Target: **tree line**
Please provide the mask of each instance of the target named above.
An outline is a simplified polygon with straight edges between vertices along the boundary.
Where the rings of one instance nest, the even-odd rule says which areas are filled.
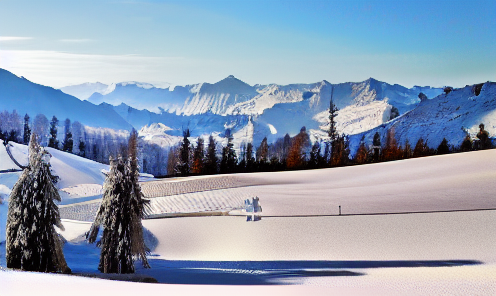
[[[288,134],[269,144],[266,136],[256,148],[253,143],[241,143],[237,154],[234,148],[234,139],[230,129],[226,130],[224,137],[225,147],[211,136],[207,139],[198,136],[194,144],[189,129],[183,131],[183,138],[179,145],[170,147],[168,151],[159,145],[139,139],[139,165],[142,171],[157,176],[180,176],[236,173],[326,168],[394,160],[491,148],[492,144],[488,133],[482,125],[476,139],[472,140],[468,133],[460,146],[449,145],[447,140],[443,139],[438,147],[430,147],[422,137],[413,145],[407,141],[401,146],[396,141],[394,127],[387,132],[385,142],[381,143],[379,132],[375,134],[371,145],[367,146],[363,137],[354,156],[350,157],[349,137],[344,134],[339,134],[336,128],[336,117],[339,110],[331,99],[329,111],[329,126],[326,140],[315,141],[312,145],[307,129],[303,126],[299,133],[292,137]],[[43,114],[37,114],[32,123],[27,113],[22,121],[20,116],[15,110],[11,113],[4,111],[0,115],[0,139],[28,144],[30,135],[33,132],[39,135],[40,146],[47,146],[81,156],[101,163],[110,164],[109,156],[126,155],[129,132],[119,132],[111,129],[86,127],[77,121],[73,122],[68,118],[63,121],[63,129],[59,132],[59,121],[54,115],[50,121]]]
[[[343,134],[339,134],[336,128],[336,117],[339,110],[331,99],[329,111],[329,124],[327,140],[315,141],[312,146],[306,127],[302,127],[299,133],[292,137],[288,134],[269,145],[265,136],[256,150],[252,143],[241,145],[238,156],[233,147],[233,139],[230,129],[226,130],[227,145],[223,146],[215,141],[213,136],[209,136],[207,148],[202,137],[198,137],[196,144],[191,143],[189,130],[184,130],[182,142],[177,146],[171,147],[168,154],[167,171],[168,176],[180,176],[255,172],[308,169],[326,168],[380,162],[412,158],[493,148],[489,134],[484,128],[484,124],[480,124],[478,133],[474,141],[467,132],[464,140],[457,146],[448,144],[448,140],[445,137],[437,147],[430,147],[427,141],[420,137],[413,147],[407,140],[403,146],[397,142],[394,126],[387,131],[385,142],[381,142],[381,136],[377,131],[374,135],[372,145],[367,146],[363,136],[354,157],[350,157],[349,136]]]

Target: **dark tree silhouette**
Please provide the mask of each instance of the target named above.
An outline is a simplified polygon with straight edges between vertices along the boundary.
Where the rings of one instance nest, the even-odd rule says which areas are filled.
[[[53,116],[51,121],[50,124],[50,136],[48,144],[48,147],[58,149],[58,145],[59,143],[57,139],[57,128],[59,120],[54,116]]]
[[[30,140],[31,135],[30,122],[30,118],[28,114],[26,113],[24,117],[24,125],[23,142],[24,144],[28,144]]]
[[[216,174],[218,171],[218,163],[219,161],[217,155],[217,149],[216,147],[217,145],[212,135],[210,135],[209,138],[209,142],[207,148],[207,152],[205,160],[205,173],[208,174]]]
[[[447,139],[445,138],[443,138],[443,139],[437,148],[437,154],[446,154],[450,153],[450,150]]]
[[[72,153],[73,147],[73,143],[74,145],[71,129],[71,123],[70,119],[67,118],[64,122],[64,126],[65,130],[64,129],[65,136],[63,144],[63,151],[64,151]]]
[[[183,140],[181,144],[180,155],[180,160],[179,171],[181,175],[181,176],[185,176],[189,175],[190,171],[190,163],[189,165],[190,157],[189,159],[190,153],[190,142],[188,138],[190,137],[190,133],[189,129],[187,129],[183,131]]]

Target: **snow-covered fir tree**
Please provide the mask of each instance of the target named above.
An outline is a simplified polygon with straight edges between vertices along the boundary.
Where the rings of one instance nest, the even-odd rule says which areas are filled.
[[[124,160],[121,156],[116,159],[110,158],[110,170],[105,181],[103,199],[94,222],[88,234],[89,243],[95,242],[100,226],[103,226],[103,234],[99,243],[101,251],[99,270],[104,273],[134,273],[134,260],[138,259],[142,261],[144,267],[149,267],[146,256],[146,249],[143,238],[143,231],[141,221],[144,215],[144,209],[146,201],[143,197],[138,181],[137,140],[137,135],[134,130],[130,137],[128,159]]]
[[[60,201],[59,193],[53,181],[55,179],[50,170],[50,154],[40,147],[35,134],[33,133],[30,140],[29,149],[29,165],[23,172],[11,192],[7,219],[6,236],[6,267],[30,271],[71,273],[67,265],[62,250],[62,243],[55,229],[54,225],[63,230],[58,209],[55,201]]]

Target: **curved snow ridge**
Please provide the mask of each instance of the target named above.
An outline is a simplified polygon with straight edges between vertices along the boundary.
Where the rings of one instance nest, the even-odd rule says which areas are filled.
[[[253,197],[253,194],[245,188],[233,188],[226,190],[221,190],[207,191],[167,196],[150,199],[149,205],[145,210],[145,214],[147,217],[164,214],[189,213],[209,212],[218,211],[229,211],[237,209],[242,209],[244,206],[244,201],[249,198]]]
[[[145,182],[140,184],[144,196],[148,198],[154,198],[189,193],[215,190],[240,187],[246,186],[246,183],[233,176],[217,176],[215,177],[203,177],[183,179],[182,178],[178,179],[154,181]]]

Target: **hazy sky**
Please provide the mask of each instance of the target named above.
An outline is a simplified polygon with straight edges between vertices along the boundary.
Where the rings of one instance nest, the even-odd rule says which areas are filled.
[[[393,84],[397,83],[405,86],[422,85],[440,86],[449,85],[457,87],[496,79],[496,1],[424,1],[420,0],[384,1],[293,1],[289,0],[241,1],[199,1],[120,0],[76,1],[0,0],[0,67],[38,83],[55,87],[94,81],[106,83],[126,81],[165,82],[181,85],[203,82],[216,82],[231,74],[252,85],[274,83],[283,84],[317,82],[325,79],[332,83],[364,80],[370,77]]]

